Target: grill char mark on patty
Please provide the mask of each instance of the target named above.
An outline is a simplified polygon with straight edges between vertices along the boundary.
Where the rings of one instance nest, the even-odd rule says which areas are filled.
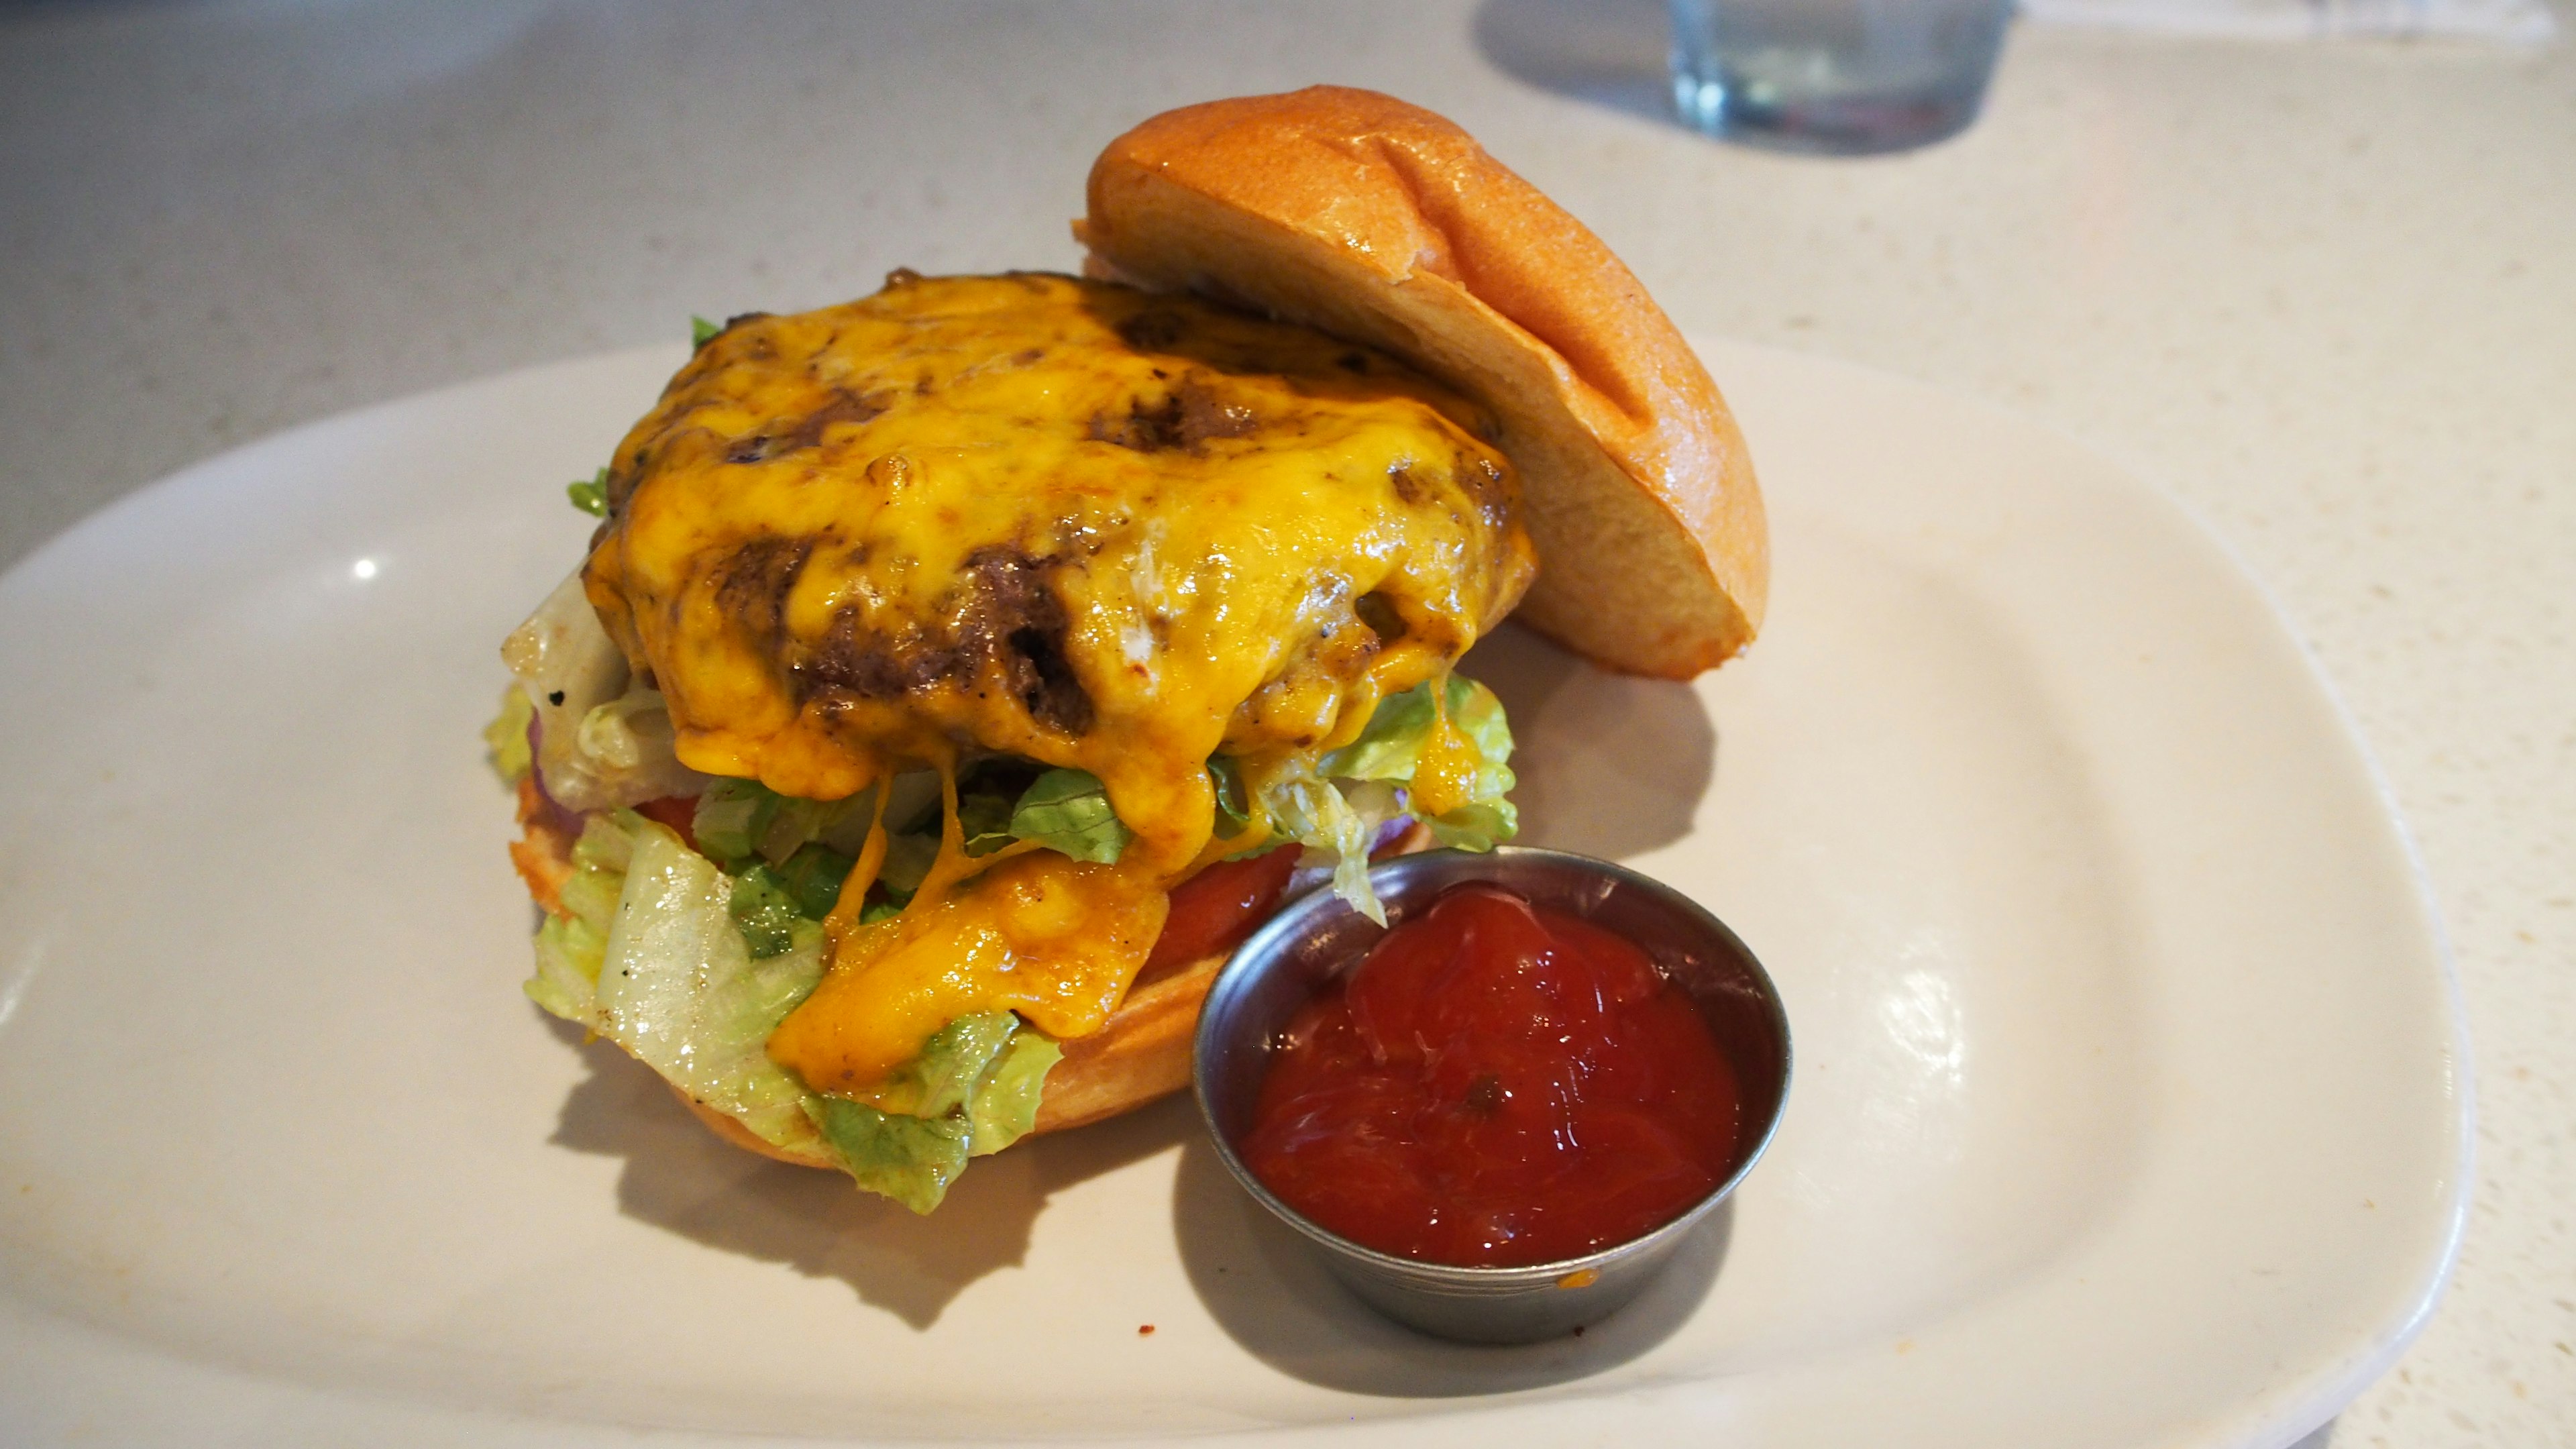
[[[786,600],[811,555],[816,540],[810,538],[767,537],[744,544],[716,569],[716,604],[760,647],[775,653],[784,641]]]
[[[1070,664],[1066,643],[1070,620],[1059,597],[1046,581],[1051,565],[1014,548],[989,547],[968,556],[963,574],[970,597],[963,633],[971,650],[996,664],[1006,686],[1034,718],[1072,736],[1088,732],[1094,720],[1093,705]]]
[[[1013,547],[992,546],[970,553],[961,570],[957,601],[945,625],[903,641],[866,628],[856,608],[844,608],[811,654],[790,668],[790,688],[799,701],[832,690],[881,701],[951,683],[970,688],[987,678],[1011,695],[1036,721],[1068,735],[1084,735],[1095,722],[1095,709],[1071,664],[1066,642],[1070,620],[1048,577],[1060,564]]]
[[[887,411],[892,400],[882,392],[861,396],[842,389],[834,389],[832,399],[783,430],[756,434],[734,440],[726,449],[726,462],[738,464],[756,463],[791,452],[820,447],[825,430],[836,423],[864,424]]]
[[[1187,375],[1159,403],[1135,398],[1124,418],[1105,413],[1092,419],[1090,437],[1138,452],[1181,451],[1199,453],[1207,439],[1247,436],[1258,429],[1258,421],[1250,409],[1222,398],[1196,373]]]

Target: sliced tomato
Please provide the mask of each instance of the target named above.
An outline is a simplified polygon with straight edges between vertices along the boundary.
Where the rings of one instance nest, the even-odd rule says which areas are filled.
[[[694,797],[664,797],[634,806],[637,813],[673,829],[692,850],[696,849],[693,831],[693,822],[697,801]]]
[[[1140,974],[1141,980],[1233,948],[1277,908],[1300,854],[1295,847],[1286,847],[1255,856],[1210,865],[1172,891],[1167,922]]]

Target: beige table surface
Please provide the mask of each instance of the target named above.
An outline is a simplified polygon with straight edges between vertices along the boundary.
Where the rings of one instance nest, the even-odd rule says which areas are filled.
[[[1960,141],[1900,159],[1819,163],[1707,143],[1657,116],[1652,0],[1001,6],[720,7],[328,3],[10,5],[0,27],[0,564],[157,475],[265,433],[350,407],[534,362],[679,335],[688,314],[821,304],[870,289],[885,270],[1067,265],[1083,167],[1106,136],[1170,103],[1329,79],[1390,89],[1453,115],[1620,250],[1684,327],[1859,360],[1994,400],[2087,440],[2185,498],[2268,586],[2356,714],[2420,843],[2452,935],[2476,1048],[2480,1121],[2475,1205],[2455,1286],[2417,1346],[2311,1445],[2538,1445],[2576,1440],[2576,641],[2576,53],[2357,42],[2282,47],[2018,28],[1985,121]]]

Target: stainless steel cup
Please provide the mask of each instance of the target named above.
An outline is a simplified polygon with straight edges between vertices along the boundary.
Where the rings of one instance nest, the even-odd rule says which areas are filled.
[[[1366,1248],[1313,1223],[1279,1200],[1245,1168],[1235,1145],[1247,1132],[1276,1039],[1291,1017],[1336,975],[1357,963],[1386,931],[1322,889],[1290,904],[1237,949],[1206,999],[1195,1039],[1195,1091],[1220,1157],[1247,1192],[1316,1245],[1330,1270],[1368,1304],[1398,1321],[1443,1338],[1513,1344],[1565,1334],[1605,1318],[1639,1293],[1691,1232],[1728,1196],[1765,1150],[1781,1116],[1790,1076],[1789,1027],[1775,988],[1754,956],[1724,924],[1680,892],[1616,864],[1564,853],[1510,846],[1488,854],[1438,850],[1379,864],[1370,875],[1392,925],[1425,908],[1445,888],[1470,881],[1497,884],[1537,904],[1585,917],[1637,943],[1698,1006],[1740,1078],[1743,1116],[1736,1163],[1712,1191],[1678,1217],[1641,1237],[1576,1258],[1522,1267],[1464,1267],[1416,1261]]]

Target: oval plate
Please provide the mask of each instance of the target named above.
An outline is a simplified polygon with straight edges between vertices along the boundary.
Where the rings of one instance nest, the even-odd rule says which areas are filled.
[[[1993,409],[1852,367],[1730,344],[1705,348],[1755,444],[1774,518],[1778,585],[1755,652],[1691,687],[1605,677],[1513,630],[1477,650],[1518,731],[1527,842],[1614,857],[1689,891],[1736,927],[1775,973],[1799,1035],[1803,1081],[1763,1169],[1643,1302],[1582,1338],[1501,1351],[1418,1340],[1359,1308],[1227,1181],[1182,1101],[981,1162],[931,1220],[718,1144],[639,1067],[552,1026],[519,996],[531,910],[502,856],[510,809],[476,742],[503,681],[497,641],[578,556],[591,523],[563,505],[682,357],[669,347],[568,363],[418,397],[297,430],[200,465],[99,513],[0,578],[0,672],[10,699],[0,810],[0,1439],[596,1445],[761,1433],[852,1440],[1204,1436],[1485,1446],[1497,1436],[1781,1445],[2284,1445],[2389,1365],[2436,1298],[2462,1224],[2470,1097],[2455,989],[2419,871],[2355,733],[2260,591],[2172,501],[2065,439]]]

